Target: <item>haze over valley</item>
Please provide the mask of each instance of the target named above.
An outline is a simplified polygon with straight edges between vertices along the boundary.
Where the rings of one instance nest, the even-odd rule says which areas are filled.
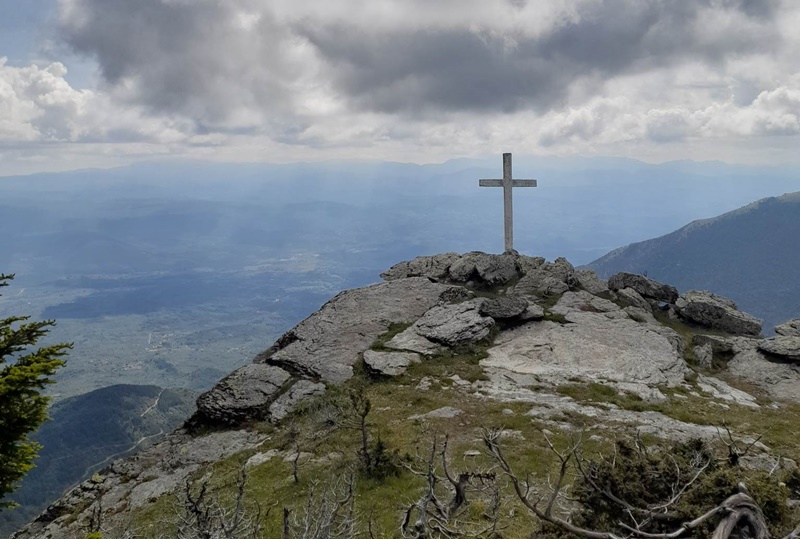
[[[502,250],[501,193],[477,187],[478,178],[499,177],[499,158],[482,160],[457,160],[438,165],[383,163],[339,163],[284,165],[150,165],[0,179],[0,230],[4,238],[0,268],[17,276],[10,293],[0,298],[5,310],[59,321],[50,338],[76,342],[68,366],[60,371],[53,395],[58,399],[117,383],[146,384],[203,390],[268,346],[277,337],[342,289],[376,282],[379,273],[400,260],[444,251]],[[536,159],[520,156],[515,159],[515,176],[539,178],[539,187],[515,192],[516,249],[524,253],[553,259],[563,255],[576,265],[590,262],[614,248],[668,233],[692,220],[717,215],[763,197],[779,195],[797,188],[796,172],[791,169],[686,162],[651,165],[624,159]]]

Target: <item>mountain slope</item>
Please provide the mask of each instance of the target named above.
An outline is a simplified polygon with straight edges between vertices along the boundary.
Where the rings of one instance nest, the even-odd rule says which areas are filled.
[[[42,426],[33,438],[43,446],[34,469],[26,476],[20,488],[10,497],[22,506],[0,514],[0,536],[5,536],[43,509],[69,487],[85,479],[112,461],[151,444],[181,424],[193,411],[195,394],[186,390],[164,389],[154,386],[115,385],[63,400],[55,404],[49,412],[51,419]]]
[[[246,365],[228,375],[197,400],[197,411],[183,427],[131,458],[119,460],[65,495],[13,537],[20,539],[84,539],[87,530],[102,530],[105,537],[178,537],[199,513],[261,526],[265,537],[309,537],[296,528],[316,525],[344,499],[353,503],[342,513],[357,515],[338,537],[397,537],[401,522],[414,523],[423,507],[441,507],[439,517],[475,536],[496,526],[507,539],[529,537],[538,527],[516,501],[513,490],[486,448],[486,428],[502,444],[509,463],[522,474],[530,474],[533,491],[543,493],[560,466],[555,451],[582,442],[586,455],[613,452],[613,441],[626,434],[677,441],[699,438],[714,446],[714,459],[729,460],[730,451],[747,446],[753,453],[736,454],[737,470],[727,470],[714,505],[762,470],[775,470],[775,480],[800,458],[796,427],[800,417],[799,337],[752,338],[759,330],[732,333],[723,329],[732,318],[748,318],[718,297],[679,296],[672,287],[634,276],[617,289],[561,259],[552,262],[516,254],[492,255],[475,252],[422,257],[396,265],[381,275],[385,282],[341,292]],[[443,509],[449,498],[459,506],[459,483],[467,500],[462,513]],[[711,508],[692,504],[692,518]],[[731,430],[730,440],[721,439],[721,424]],[[696,317],[697,312],[716,313],[715,317]],[[725,305],[711,310],[708,301]]]
[[[764,319],[764,330],[769,333],[773,326],[790,318],[800,316],[800,281],[797,277],[800,266],[800,192],[777,197],[765,198],[747,206],[714,218],[695,221],[677,231],[655,239],[632,244],[613,251],[585,266],[597,272],[600,277],[608,277],[621,271],[646,274],[654,279],[670,283],[682,290],[695,289],[711,290],[734,299],[741,309]]]

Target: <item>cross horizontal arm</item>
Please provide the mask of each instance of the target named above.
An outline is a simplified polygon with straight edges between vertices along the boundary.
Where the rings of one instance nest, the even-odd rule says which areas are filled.
[[[537,180],[533,179],[528,179],[518,180],[514,179],[516,180],[512,180],[512,187],[537,187]],[[486,187],[503,187],[503,180],[495,179],[479,179],[479,186]]]

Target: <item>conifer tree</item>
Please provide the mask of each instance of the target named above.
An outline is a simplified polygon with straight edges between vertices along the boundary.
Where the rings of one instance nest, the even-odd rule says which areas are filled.
[[[46,385],[54,381],[52,377],[58,368],[65,364],[63,358],[72,345],[64,343],[34,348],[38,340],[48,333],[50,327],[54,326],[54,321],[29,322],[28,316],[13,316],[0,319],[0,509],[13,507],[14,503],[5,497],[18,487],[18,483],[33,466],[33,462],[41,446],[27,437],[47,419],[47,406],[50,399],[41,393]],[[0,274],[0,287],[5,287],[14,275]]]

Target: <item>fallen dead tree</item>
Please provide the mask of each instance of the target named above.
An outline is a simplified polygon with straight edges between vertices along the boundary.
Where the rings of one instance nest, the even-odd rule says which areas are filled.
[[[626,454],[615,453],[613,457],[600,462],[589,462],[583,457],[580,437],[574,440],[563,450],[558,450],[547,436],[543,435],[551,451],[558,458],[558,470],[554,479],[548,478],[548,493],[541,492],[528,478],[522,479],[515,473],[500,444],[500,431],[488,430],[483,433],[483,442],[489,454],[509,481],[517,498],[542,524],[543,534],[558,537],[580,537],[588,539],[676,539],[680,537],[710,537],[714,539],[768,539],[773,537],[765,513],[742,481],[736,485],[736,492],[695,518],[686,518],[686,497],[696,497],[703,476],[714,468],[715,478],[729,479],[728,470],[739,462],[728,459],[729,469],[718,467],[714,457],[700,441],[695,442],[694,453],[681,454],[662,451],[657,458],[637,438],[632,447],[626,447]],[[654,478],[659,471],[658,466],[648,469],[642,462],[673,464],[674,468],[658,478],[664,487],[645,489],[639,499],[631,499],[618,492],[624,490],[618,479],[636,481],[638,472],[641,485],[655,484]],[[800,537],[800,524],[782,538],[793,539]],[[588,502],[590,506],[576,512],[574,506],[577,501]],[[627,471],[615,478],[609,471],[624,467]],[[649,494],[667,494],[660,501],[654,501]],[[577,485],[568,493],[567,484],[571,478]],[[780,511],[773,500],[769,502],[773,512]],[[561,505],[573,503],[572,510],[564,510]],[[790,511],[786,508],[779,516],[784,520]],[[719,481],[719,488],[724,487],[724,481]],[[726,442],[730,455],[731,444]]]

